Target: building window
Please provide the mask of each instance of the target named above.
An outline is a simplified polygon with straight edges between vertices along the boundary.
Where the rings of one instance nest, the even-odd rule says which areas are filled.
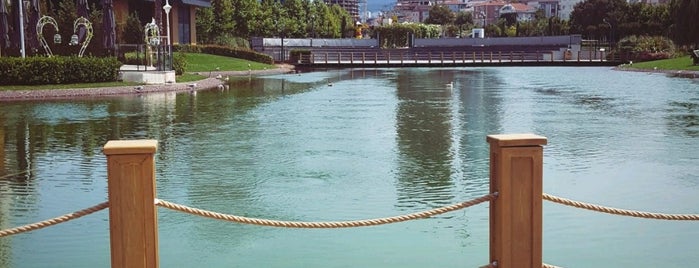
[[[180,44],[191,44],[190,22],[191,24],[190,9],[190,5],[184,5],[178,8],[178,26],[177,24],[178,30],[178,40]]]

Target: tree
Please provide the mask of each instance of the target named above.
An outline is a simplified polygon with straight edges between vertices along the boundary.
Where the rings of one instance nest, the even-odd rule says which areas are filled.
[[[442,5],[435,5],[430,8],[428,17],[424,22],[428,24],[433,24],[444,25],[453,24],[455,20],[455,15],[448,6]]]
[[[127,19],[124,31],[126,33],[123,37],[123,42],[130,44],[140,44],[144,42],[143,40],[144,32],[143,34],[144,29],[138,15],[137,11],[132,12],[134,13],[130,13]]]
[[[212,28],[212,33],[218,35],[228,35],[233,34],[235,27],[234,14],[235,16],[234,8],[232,0],[211,0],[211,9],[213,10],[214,24]]]
[[[252,29],[256,27],[255,22],[258,20],[260,12],[260,3],[256,0],[232,0],[234,14],[233,18],[235,27],[234,32],[236,36],[245,38],[249,37],[252,32]]]
[[[197,38],[198,42],[203,43],[211,43],[213,40],[214,26],[215,22],[212,8],[204,8],[200,7],[195,10],[197,20],[196,24]],[[143,27],[139,19],[138,24],[139,29]],[[141,35],[143,35],[142,32],[144,30],[141,30]],[[138,19],[138,16],[135,17]]]
[[[307,11],[306,6],[304,6],[301,0],[283,0],[283,6],[286,11],[286,14],[288,14],[288,18],[286,28],[286,36],[291,37],[296,37],[298,38],[306,36],[306,23]]]
[[[692,45],[697,49],[699,46],[699,27],[697,27],[697,19],[699,16],[699,1],[695,0],[672,0],[670,3],[670,14],[673,19],[673,23],[671,27],[673,36],[676,43],[680,45]]]
[[[591,39],[597,38],[600,39],[610,36],[613,26],[621,22],[625,21],[625,15],[628,4],[625,0],[586,0],[576,4],[571,14],[570,23],[571,32],[581,34]]]

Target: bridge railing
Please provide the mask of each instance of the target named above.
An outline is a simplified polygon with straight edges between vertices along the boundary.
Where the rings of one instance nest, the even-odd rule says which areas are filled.
[[[248,224],[293,228],[345,228],[386,224],[424,218],[465,208],[490,201],[489,219],[490,223],[490,262],[483,267],[516,268],[556,267],[542,263],[542,201],[546,200],[575,207],[620,215],[655,219],[699,221],[699,214],[663,214],[612,208],[556,197],[542,192],[543,162],[543,146],[547,144],[547,138],[532,134],[516,134],[512,135],[489,135],[486,139],[490,146],[490,181],[489,192],[471,200],[425,211],[384,218],[336,222],[304,222],[271,220],[245,217],[204,210],[157,199],[155,183],[155,156],[158,142],[153,140],[109,141],[102,150],[107,157],[108,189],[108,201],[89,208],[44,221],[0,231],[0,238],[47,227],[81,217],[109,207],[111,267],[150,268],[159,267],[158,247],[157,206],[210,218]]]
[[[574,55],[567,55],[563,52],[530,50],[514,51],[434,51],[411,51],[379,50],[377,51],[330,51],[302,54],[298,60],[299,64],[322,65],[404,65],[413,64],[436,65],[492,63],[557,62],[598,62],[606,60],[604,52],[592,51],[581,51]]]

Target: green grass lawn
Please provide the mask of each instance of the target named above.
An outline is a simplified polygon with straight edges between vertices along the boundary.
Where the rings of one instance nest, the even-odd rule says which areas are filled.
[[[638,69],[655,70],[657,67],[657,70],[684,70],[699,71],[699,65],[697,66],[693,65],[691,57],[687,56],[677,58],[653,61],[634,63],[631,65],[625,65],[625,67],[630,68]]]
[[[248,64],[252,70],[274,69],[277,66],[240,59],[222,56],[199,53],[185,53],[187,64],[185,72],[205,72],[216,71],[217,66],[220,71],[245,71],[249,69]],[[178,54],[179,52],[174,53]]]

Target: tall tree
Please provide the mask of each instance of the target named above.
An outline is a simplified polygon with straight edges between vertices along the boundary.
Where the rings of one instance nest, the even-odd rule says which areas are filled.
[[[212,43],[213,39],[214,28],[215,22],[214,16],[213,9],[209,7],[205,8],[199,6],[196,10],[196,28],[197,38],[198,42],[203,43]],[[143,28],[141,27],[139,21],[139,27]]]
[[[303,5],[302,0],[286,0],[283,2],[283,6],[286,11],[286,14],[288,14],[288,18],[286,28],[286,35],[290,37],[306,37],[306,23],[307,11],[306,6]]]
[[[610,36],[614,27],[621,22],[625,22],[625,15],[628,4],[625,0],[586,0],[576,4],[571,14],[570,23],[571,32],[581,34],[591,39],[598,38],[604,38]]]
[[[448,6],[442,5],[435,5],[430,8],[428,17],[424,22],[428,24],[433,24],[444,25],[453,24],[455,20],[455,15]]]
[[[235,27],[234,34],[239,37],[243,37],[245,38],[249,37],[255,27],[260,15],[260,3],[256,0],[236,0],[232,1],[233,5],[234,13],[233,19],[235,23]]]
[[[211,9],[213,10],[214,20],[214,24],[212,28],[212,33],[219,35],[230,35],[234,33],[235,25],[234,17],[235,13],[233,4],[233,0],[211,0]]]
[[[697,18],[699,18],[699,1],[695,0],[672,0],[670,3],[670,12],[673,19],[673,23],[671,27],[672,35],[676,43],[680,45],[685,45],[694,46],[694,48],[699,48],[699,27],[697,27]]]

